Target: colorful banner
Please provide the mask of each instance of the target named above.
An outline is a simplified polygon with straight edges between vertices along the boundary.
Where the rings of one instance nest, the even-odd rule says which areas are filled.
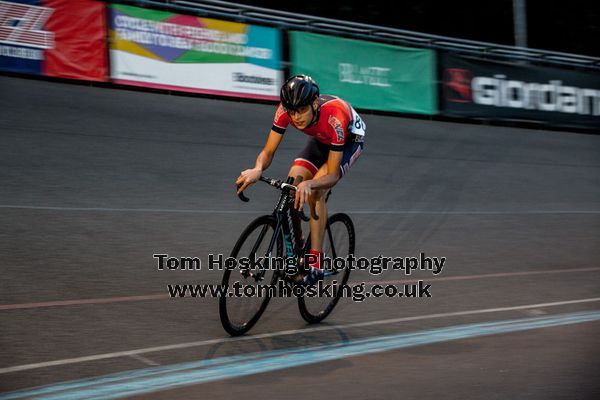
[[[310,75],[318,82],[322,93],[337,95],[348,101],[355,107],[375,110],[390,111],[431,115],[437,113],[437,103],[435,77],[435,54],[432,50],[415,49],[370,42],[296,31],[290,31],[290,53],[293,73],[302,73]]]
[[[443,114],[450,116],[471,117],[494,119],[527,120],[548,123],[556,126],[600,128],[600,74],[593,72],[586,72],[547,67],[530,64],[506,63],[442,54],[440,58],[441,62],[441,105]]]
[[[107,80],[107,72],[105,6],[103,2],[90,0],[15,0],[11,1],[0,1],[0,70],[75,79],[102,81]]]
[[[115,82],[134,85],[233,96],[277,100],[282,79],[281,56],[281,32],[276,29],[146,9],[130,6],[111,4],[110,33],[111,76]]]

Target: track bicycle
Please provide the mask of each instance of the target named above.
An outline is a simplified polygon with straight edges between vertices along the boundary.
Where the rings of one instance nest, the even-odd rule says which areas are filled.
[[[290,208],[294,206],[294,201],[296,188],[291,177],[285,182],[279,180],[261,177],[260,180],[281,191],[280,195],[272,214],[260,216],[251,222],[241,234],[229,256],[239,261],[242,257],[255,261],[249,264],[237,263],[233,266],[225,269],[221,285],[229,289],[235,285],[250,286],[286,284],[290,289],[295,285],[302,285],[302,278],[308,269],[303,264],[304,256],[310,246],[310,235],[302,243],[300,220],[292,217]],[[225,330],[232,336],[244,335],[255,325],[265,310],[273,293],[265,291],[262,296],[221,296],[219,300],[219,310],[221,322]],[[331,286],[333,296],[309,296],[307,291],[297,297],[300,314],[307,323],[318,323],[325,319],[332,311],[340,299],[343,290],[336,290],[347,284],[351,269],[345,264],[341,267],[325,262],[323,284]],[[336,213],[328,218],[322,250],[325,258],[346,257],[355,252],[355,232],[352,220],[346,213]],[[286,268],[275,268],[270,262],[274,260],[286,260],[292,267],[292,273]],[[241,192],[239,198],[246,202],[250,200]],[[302,213],[301,218],[307,222],[307,217]],[[328,200],[331,191],[325,196]]]

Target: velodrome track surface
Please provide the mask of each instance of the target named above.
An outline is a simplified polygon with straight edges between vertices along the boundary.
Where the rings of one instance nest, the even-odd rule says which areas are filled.
[[[229,339],[220,325],[216,299],[168,299],[167,283],[220,283],[220,271],[157,271],[153,253],[206,258],[208,253],[228,253],[241,230],[256,216],[271,210],[277,193],[265,185],[256,185],[247,192],[252,201],[245,205],[234,196],[233,181],[241,170],[252,166],[272,121],[274,106],[81,86],[0,76],[0,272],[0,398],[111,398],[127,395],[139,399],[316,398],[375,399],[402,398],[521,398],[534,399],[600,398],[600,136],[364,115],[368,128],[365,152],[349,174],[334,190],[329,209],[350,213],[357,229],[358,256],[414,256],[420,253],[448,258],[440,275],[423,272],[406,277],[401,271],[387,271],[378,276],[355,270],[350,281],[401,283],[416,276],[431,284],[431,299],[368,299],[360,304],[344,298],[330,317],[318,326],[305,325],[292,299],[275,299],[248,337]],[[290,129],[267,175],[282,178],[305,137]]]

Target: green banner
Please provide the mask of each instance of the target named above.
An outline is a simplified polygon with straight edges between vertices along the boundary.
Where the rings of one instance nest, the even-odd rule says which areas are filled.
[[[339,96],[348,101],[356,108],[432,115],[437,113],[437,95],[435,81],[435,53],[431,50],[409,48],[370,42],[296,31],[290,31],[290,41],[291,69],[294,74],[303,73],[312,76],[318,83],[322,93]]]

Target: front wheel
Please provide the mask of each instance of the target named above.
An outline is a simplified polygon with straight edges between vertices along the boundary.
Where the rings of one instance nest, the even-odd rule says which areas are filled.
[[[220,319],[224,329],[232,336],[237,336],[248,332],[259,319],[269,303],[270,298],[267,291],[261,294],[260,285],[275,284],[278,277],[277,271],[272,268],[266,268],[263,260],[250,268],[241,268],[239,261],[235,268],[225,270],[222,281],[222,286],[230,289],[236,285],[247,288],[241,297],[234,297],[233,293],[220,297],[219,302]],[[247,257],[252,260],[260,257],[275,256],[281,259],[283,251],[283,241],[281,233],[276,231],[277,227],[275,218],[269,214],[258,218],[251,222],[241,234],[230,255],[238,261],[243,257]]]
[[[342,269],[335,265],[324,265],[325,273],[325,277],[323,280],[323,285],[331,285],[329,291],[331,296],[324,293],[320,296],[316,296],[310,297],[308,294],[304,296],[298,297],[299,310],[302,317],[309,323],[316,323],[320,322],[330,314],[338,302],[342,294],[342,287],[347,285],[350,273],[350,268],[345,262]],[[332,215],[328,220],[323,243],[323,249],[324,257],[332,259],[346,258],[349,254],[354,254],[355,248],[355,233],[354,226],[350,217],[347,214],[340,213]],[[308,243],[310,243],[310,235],[308,239]],[[310,294],[310,289],[306,291]]]

